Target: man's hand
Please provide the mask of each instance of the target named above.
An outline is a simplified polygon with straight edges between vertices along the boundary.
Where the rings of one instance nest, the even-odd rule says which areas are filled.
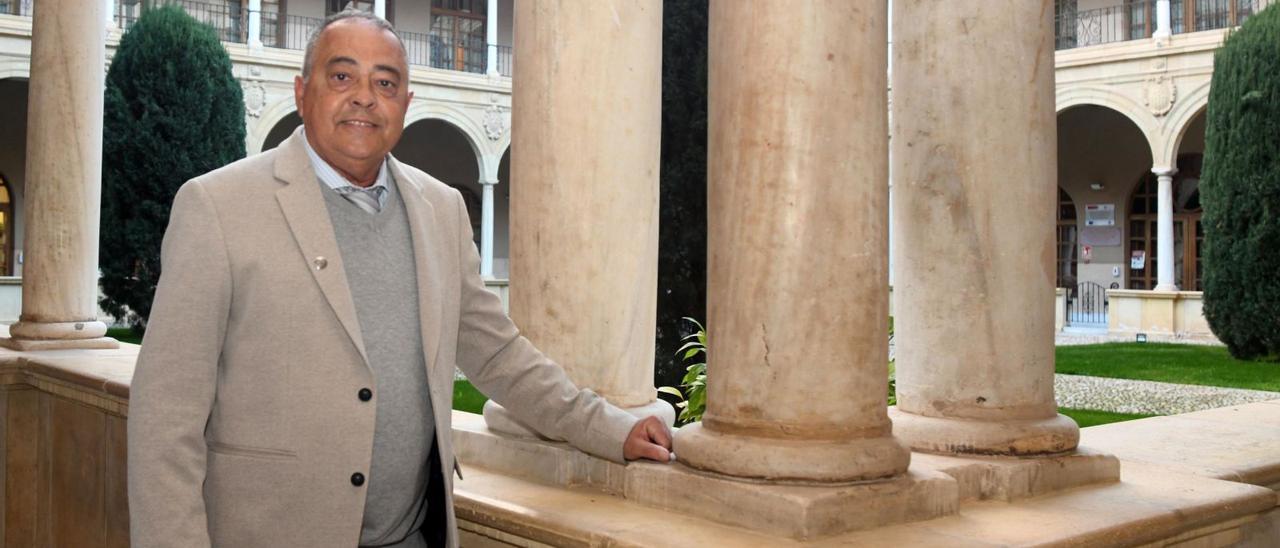
[[[664,463],[671,461],[671,432],[663,421],[657,417],[649,416],[637,422],[628,435],[624,443],[624,459],[633,460],[644,458]]]

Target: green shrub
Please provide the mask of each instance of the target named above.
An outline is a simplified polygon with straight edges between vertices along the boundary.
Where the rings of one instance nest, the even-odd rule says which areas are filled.
[[[1216,55],[1206,122],[1206,147],[1200,188],[1204,214],[1204,313],[1215,335],[1225,343],[1234,357],[1249,359],[1280,354],[1280,252],[1280,6],[1272,6],[1251,17],[1231,35]]]
[[[687,391],[683,394],[678,388],[667,386],[658,387],[659,392],[669,394],[679,399],[675,406],[681,410],[677,422],[682,425],[701,420],[705,411],[706,401],[706,330],[697,320],[687,317],[683,319],[697,327],[695,332],[683,338],[685,343],[677,353],[678,359],[687,362],[697,360],[687,366],[681,385]]]
[[[176,190],[188,180],[245,156],[245,115],[241,88],[233,75],[231,61],[213,29],[198,22],[176,6],[148,9],[122,38],[108,72],[105,93],[103,183],[100,260],[103,309],[138,329],[144,328],[160,272],[160,245]]]

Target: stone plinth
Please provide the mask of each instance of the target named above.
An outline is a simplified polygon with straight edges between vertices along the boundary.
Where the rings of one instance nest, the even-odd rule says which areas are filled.
[[[894,417],[894,433],[916,451],[947,454],[1006,455],[1061,454],[1075,449],[1079,431],[1072,420],[1057,413],[1053,391],[1054,357],[1054,220],[1056,167],[1053,10],[1026,0],[894,0],[893,120],[896,349],[898,413]]]
[[[560,0],[515,3],[515,80],[512,99],[511,204],[510,315],[525,336],[560,365],[579,387],[592,389],[612,403],[637,414],[656,415],[673,424],[675,413],[670,405],[657,399],[653,384],[654,338],[656,319],[658,229],[658,180],[661,126],[661,73],[662,3],[655,0],[631,0],[607,3]],[[485,414],[494,418],[493,426],[511,434],[530,434],[495,403]]]
[[[944,473],[958,481],[960,501],[984,500],[1015,501],[1081,486],[1119,482],[1121,472],[1120,461],[1112,455],[1082,448],[1065,455],[1039,458],[1001,457],[956,457],[918,453],[913,455],[913,469],[928,470]]]
[[[956,513],[959,503],[957,482],[950,475],[923,467],[889,480],[867,482],[788,484],[759,481],[745,481],[676,464],[634,462],[624,466],[586,455],[556,441],[515,439],[492,432],[477,415],[454,412],[454,448],[462,465],[544,484],[565,487],[586,488],[648,506],[784,538],[812,539],[897,523],[925,520]]]

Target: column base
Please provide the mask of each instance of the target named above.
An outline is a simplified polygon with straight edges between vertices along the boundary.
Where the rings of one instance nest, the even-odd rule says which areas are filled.
[[[1155,291],[1160,291],[1175,292],[1180,290],[1175,284],[1158,284],[1152,289]]]
[[[1018,456],[1061,455],[1076,449],[1079,439],[1079,428],[1072,419],[1060,414],[1048,419],[993,421],[932,417],[900,411],[896,406],[889,408],[889,416],[894,425],[894,434],[914,451],[947,455]]]
[[[79,322],[35,322],[21,321],[9,326],[9,338],[0,338],[0,347],[22,351],[74,349],[114,349],[119,347],[119,343],[115,339],[104,336],[107,330],[106,324],[100,321],[91,320]]]
[[[518,420],[512,413],[496,402],[490,400],[485,402],[483,409],[483,416],[489,429],[502,434],[519,438],[564,441],[544,436]],[[638,417],[658,416],[669,428],[674,425],[676,416],[674,408],[664,400],[658,399],[645,405],[620,409]]]
[[[927,469],[915,470],[889,480],[848,484],[795,485],[745,481],[697,470],[681,464],[683,456],[674,464],[634,461],[623,466],[582,453],[563,443],[516,439],[495,433],[476,415],[454,411],[453,418],[455,453],[464,467],[476,467],[476,475],[495,473],[511,478],[526,478],[539,484],[573,488],[578,494],[595,491],[621,497],[634,503],[738,527],[753,532],[796,539],[812,539],[899,523],[927,520],[956,513],[959,507],[958,482],[944,473]],[[468,480],[459,483],[459,489],[469,489],[467,482],[476,482],[471,472],[467,472]],[[598,540],[598,530],[589,537]]]
[[[954,478],[959,486],[959,497],[962,503],[975,500],[994,500],[1011,502],[1044,495],[1082,486],[1113,483],[1120,481],[1120,462],[1115,456],[1083,448],[1061,455],[1029,458],[1005,457],[948,456],[919,453],[913,454],[912,471],[930,470],[946,474]]]
[[[684,427],[676,432],[672,448],[681,463],[705,472],[723,475],[734,479],[763,480],[775,483],[814,484],[848,484],[893,478],[906,473],[910,459],[910,452],[892,436],[886,437],[840,441],[814,440],[796,440],[756,437],[722,433],[707,429],[700,421]]]

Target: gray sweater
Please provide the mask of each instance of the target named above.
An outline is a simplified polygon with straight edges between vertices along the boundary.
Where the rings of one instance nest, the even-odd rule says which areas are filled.
[[[393,182],[389,185],[384,208],[375,214],[365,212],[320,182],[345,268],[375,384],[376,421],[371,467],[368,473],[366,505],[359,545],[365,546],[425,547],[419,531],[425,517],[425,493],[429,471],[427,467],[435,433],[422,344],[412,237],[403,201]]]

